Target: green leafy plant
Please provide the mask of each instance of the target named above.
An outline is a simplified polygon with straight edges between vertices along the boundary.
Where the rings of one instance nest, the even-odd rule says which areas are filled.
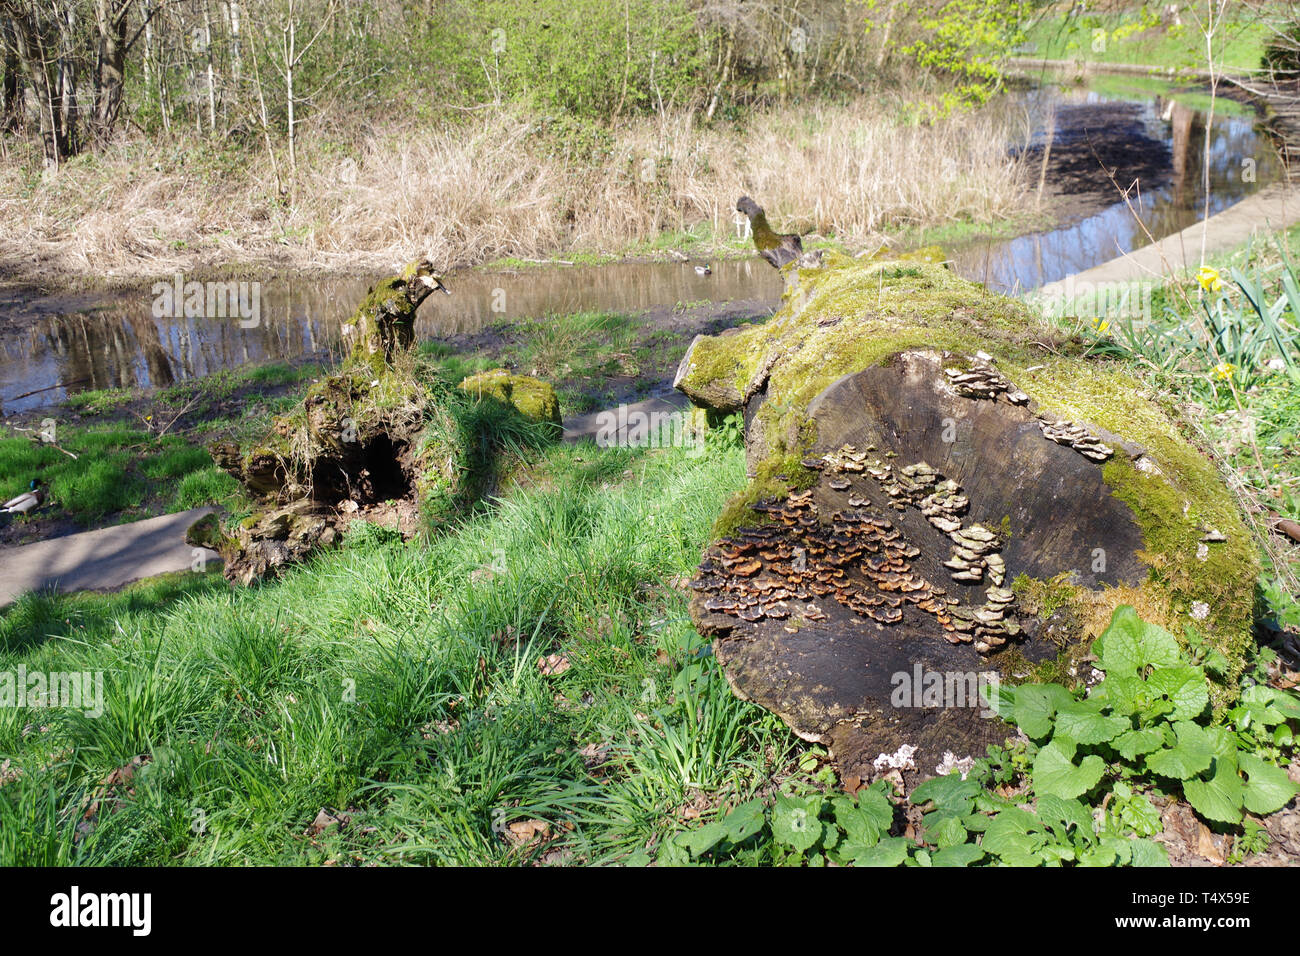
[[[1209,682],[1205,671],[1217,661],[1195,641],[1190,655],[1182,650],[1172,634],[1140,619],[1132,607],[1120,607],[1093,650],[1104,677],[1082,700],[1060,686],[1031,684],[1001,690],[998,706],[1003,716],[1021,728],[1037,749],[1031,768],[1034,792],[1070,800],[1110,788],[1110,794],[1128,802],[1131,820],[1134,793],[1128,786],[1116,795],[1112,781],[1123,778],[1171,792],[1179,790],[1200,816],[1219,823],[1241,824],[1244,813],[1269,814],[1286,805],[1298,791],[1279,763],[1292,748],[1295,740],[1288,722],[1300,718],[1300,701],[1288,693],[1260,685],[1245,688],[1238,704],[1216,723],[1209,714]]]

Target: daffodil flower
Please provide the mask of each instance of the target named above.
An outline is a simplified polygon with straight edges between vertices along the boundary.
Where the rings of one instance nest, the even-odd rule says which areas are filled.
[[[1217,270],[1203,265],[1199,270],[1197,276],[1197,280],[1201,287],[1206,292],[1219,292],[1223,287],[1223,282]]]
[[[1235,370],[1235,366],[1227,362],[1221,362],[1214,367],[1215,378],[1222,381],[1231,379]]]
[[[1106,333],[1110,327],[1110,322],[1101,318],[1096,318],[1093,322],[1093,329],[1100,334]]]

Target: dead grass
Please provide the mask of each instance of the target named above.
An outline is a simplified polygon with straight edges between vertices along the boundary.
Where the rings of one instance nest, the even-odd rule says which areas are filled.
[[[1016,115],[996,107],[926,126],[904,124],[882,114],[879,104],[863,100],[855,105],[802,108],[754,115],[743,130],[700,128],[686,114],[636,122],[614,132],[609,156],[580,164],[564,157],[529,118],[505,111],[454,126],[431,122],[354,132],[343,150],[338,130],[306,135],[293,191],[282,194],[265,151],[204,142],[122,143],[103,155],[82,157],[48,180],[32,176],[31,156],[12,151],[0,164],[0,256],[21,270],[126,278],[170,271],[257,263],[329,271],[379,270],[424,254],[446,269],[507,257],[545,257],[563,253],[617,253],[669,231],[705,226],[717,244],[735,236],[733,204],[740,193],[751,193],[767,206],[777,224],[834,237],[851,248],[874,245],[881,229],[965,221],[992,223],[1019,212],[1030,173],[1006,158],[1019,129]]]

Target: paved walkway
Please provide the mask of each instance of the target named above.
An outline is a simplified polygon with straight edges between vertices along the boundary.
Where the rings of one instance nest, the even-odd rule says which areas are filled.
[[[55,538],[3,550],[0,554],[0,607],[5,606],[27,591],[48,588],[63,592],[115,589],[136,580],[170,572],[189,570],[196,558],[196,550],[183,540],[187,527],[214,509],[202,508]],[[207,549],[197,549],[207,561],[220,561],[217,553]]]
[[[609,445],[622,444],[630,429],[645,435],[647,424],[656,421],[649,416],[669,414],[690,407],[689,399],[683,394],[675,391],[667,391],[642,401],[571,418],[564,425],[563,439],[568,442],[590,439],[595,440],[602,429],[606,434],[599,439]],[[609,433],[611,426],[615,431]]]

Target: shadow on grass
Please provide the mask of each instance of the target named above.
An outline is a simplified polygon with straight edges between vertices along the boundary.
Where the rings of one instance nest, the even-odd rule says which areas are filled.
[[[81,633],[95,630],[115,617],[160,612],[178,599],[210,593],[226,586],[219,572],[211,571],[206,573],[178,572],[134,583],[115,593],[82,592],[67,595],[48,590],[27,593],[7,608],[0,609],[0,653],[23,653],[36,649],[51,640],[78,638]]]

